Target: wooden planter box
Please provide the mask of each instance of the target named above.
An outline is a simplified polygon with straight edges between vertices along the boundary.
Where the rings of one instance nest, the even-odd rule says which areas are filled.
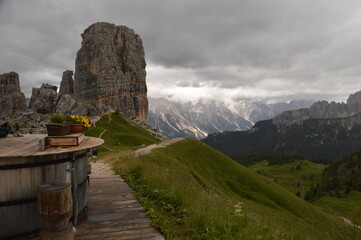
[[[49,146],[77,146],[81,144],[81,143],[84,139],[84,134],[82,133],[72,133],[64,136],[50,136],[46,137],[46,145]]]
[[[64,124],[52,123],[48,123],[50,124],[46,124],[48,135],[49,136],[63,136],[71,133],[71,124]]]

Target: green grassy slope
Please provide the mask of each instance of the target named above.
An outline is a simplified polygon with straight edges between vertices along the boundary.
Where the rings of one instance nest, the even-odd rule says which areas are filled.
[[[123,176],[145,207],[154,224],[167,239],[337,239],[361,239],[361,232],[344,224],[341,219],[318,209],[269,179],[258,174],[244,167],[217,151],[198,141],[192,140],[186,140],[176,143],[164,148],[154,149],[149,155],[137,158],[131,157],[128,151],[157,141],[143,130],[130,124],[121,118],[113,114],[111,121],[106,117],[97,122],[97,127],[88,130],[87,134],[97,136],[106,129],[102,136],[105,140],[107,147],[117,151],[112,151],[103,148],[104,153],[108,153],[107,158],[113,162],[115,170]]]
[[[153,193],[141,192],[140,196],[145,199],[145,204],[151,211],[160,210],[152,215],[158,221],[157,226],[172,238],[180,239],[220,239],[276,239],[354,239],[355,235],[361,236],[357,230],[346,227],[340,219],[327,214],[291,193],[277,184],[253,172],[213,149],[197,141],[187,140],[172,145],[166,148],[153,150],[151,154],[140,159],[119,159],[116,167],[134,187],[147,188],[166,193],[178,203],[177,207],[187,212],[186,216],[179,219],[180,224],[167,224],[167,211],[163,214],[157,203],[152,201]],[[188,237],[193,233],[199,234],[199,238]],[[213,232],[209,233],[205,229],[213,227]],[[239,208],[241,215],[236,214]]]
[[[109,152],[123,150],[131,150],[136,149],[142,146],[153,144],[159,142],[154,137],[150,135],[143,129],[137,126],[131,124],[126,120],[119,114],[113,113],[113,114],[105,116],[96,122],[96,126],[88,129],[85,134],[88,136],[99,137],[100,135],[103,140],[104,138],[105,144],[101,147],[99,147],[99,151],[104,153]]]
[[[328,165],[314,163],[307,160],[296,160],[292,162],[280,165],[270,165],[265,161],[258,162],[249,167],[252,170],[270,179],[289,190],[290,192],[295,193],[300,192],[301,197],[303,198],[306,191],[310,188],[311,184],[315,187],[318,183],[320,186],[323,179],[325,177],[323,171]],[[312,204],[321,208],[321,209],[338,217],[344,217],[359,225],[361,224],[361,193],[357,191],[352,191],[347,194],[342,189],[336,194],[333,190],[331,193],[325,192],[321,194],[321,198],[311,202]]]
[[[335,215],[336,216],[341,216],[351,220],[354,224],[361,225],[361,192],[352,191],[347,194],[342,194],[342,197],[335,197],[324,195],[319,199],[312,203],[318,206],[325,211]]]
[[[280,165],[269,165],[267,161],[262,161],[255,164],[249,167],[252,170],[266,177],[284,187],[290,191],[295,194],[298,192],[300,192],[302,199],[306,191],[310,188],[311,184],[315,185],[321,181],[323,171],[327,165],[314,163],[307,160],[296,160],[292,162]]]

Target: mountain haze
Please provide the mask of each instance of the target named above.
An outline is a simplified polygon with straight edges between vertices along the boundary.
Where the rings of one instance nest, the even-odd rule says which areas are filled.
[[[241,154],[258,153],[276,153],[299,154],[307,158],[312,159],[324,158],[336,160],[340,159],[344,156],[358,150],[361,145],[361,91],[354,94],[351,94],[346,103],[339,103],[323,101],[314,103],[310,108],[305,108],[281,113],[272,120],[258,121],[251,130],[241,132],[237,131],[218,134],[212,134],[207,137],[204,142],[230,156],[236,156]]]
[[[168,137],[185,137],[199,139],[205,138],[210,133],[218,133],[226,131],[240,131],[250,129],[255,121],[269,119],[283,111],[303,107],[308,107],[311,103],[308,101],[296,101],[294,100],[289,103],[284,103],[268,104],[260,102],[242,101],[235,102],[231,105],[226,103],[221,100],[206,100],[202,99],[192,102],[190,101],[185,103],[173,101],[165,98],[153,98],[149,97],[149,104],[148,124],[152,126],[163,134]]]

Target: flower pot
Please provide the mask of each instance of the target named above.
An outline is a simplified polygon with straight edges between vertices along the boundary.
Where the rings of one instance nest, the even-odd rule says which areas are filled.
[[[72,124],[71,131],[73,133],[82,133],[84,130],[84,124]]]
[[[49,136],[63,136],[68,134],[71,133],[71,124],[64,124],[52,123],[48,123],[50,124],[46,124],[48,135]]]

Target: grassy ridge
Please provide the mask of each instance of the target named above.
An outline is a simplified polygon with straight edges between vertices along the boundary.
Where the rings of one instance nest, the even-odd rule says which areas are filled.
[[[143,146],[160,142],[152,136],[148,134],[146,130],[137,126],[131,124],[119,114],[115,113],[109,115],[105,116],[96,122],[96,126],[88,129],[85,134],[88,136],[98,137],[100,136],[106,143],[102,146],[98,148],[99,152],[107,153],[109,152],[123,150],[133,150]]]
[[[358,234],[355,230],[345,227],[341,220],[333,217],[323,212],[271,181],[238,164],[222,154],[195,140],[187,140],[172,145],[166,148],[153,150],[150,155],[136,159],[131,159],[122,157],[116,160],[116,168],[128,181],[134,187],[152,189],[152,193],[145,191],[140,196],[163,233],[171,239],[303,239],[353,239],[353,234]],[[152,202],[154,191],[168,194],[177,207],[173,207],[179,210],[173,223],[167,224],[171,217],[166,210],[163,214],[161,208],[156,202]]]
[[[198,141],[192,140],[185,140],[160,149],[154,149],[149,155],[137,158],[130,157],[129,150],[157,142],[143,130],[131,125],[126,121],[113,115],[111,121],[106,117],[99,121],[96,128],[89,129],[88,133],[96,135],[106,130],[101,136],[105,137],[106,147],[118,150],[113,152],[107,152],[107,148],[103,148],[103,154],[110,154],[106,157],[113,162],[115,170],[123,176],[136,194],[151,217],[154,225],[158,228],[167,239],[303,239],[361,239],[360,231],[346,226],[341,220],[318,209],[272,181],[246,168],[215,150]],[[124,137],[120,142],[119,136]]]

